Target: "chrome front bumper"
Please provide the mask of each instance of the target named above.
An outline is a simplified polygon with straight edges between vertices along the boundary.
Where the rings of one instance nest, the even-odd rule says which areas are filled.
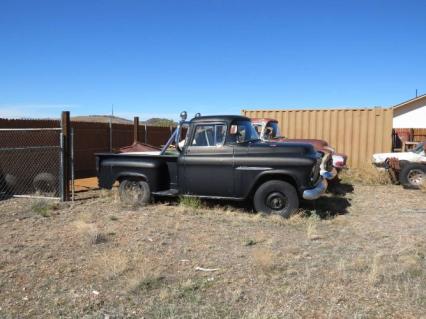
[[[314,200],[318,198],[323,194],[325,193],[328,184],[326,179],[322,178],[320,178],[320,179],[317,183],[314,188],[304,190],[303,194],[303,198],[307,200]]]
[[[329,180],[331,180],[335,178],[337,174],[337,170],[333,167],[331,171],[323,170],[321,170],[320,175],[326,179]]]

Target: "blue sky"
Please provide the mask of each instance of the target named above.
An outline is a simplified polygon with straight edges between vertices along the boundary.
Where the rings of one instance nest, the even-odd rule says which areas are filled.
[[[181,109],[204,114],[237,113],[243,108],[293,108],[390,106],[413,97],[417,87],[419,94],[426,93],[426,40],[425,1],[359,0],[348,1],[208,0],[105,0],[101,1],[21,0],[0,0],[0,116],[17,117],[56,117],[62,109],[70,110],[73,115],[108,114],[113,103],[116,114],[130,118],[138,114],[141,118],[158,117],[176,118]]]

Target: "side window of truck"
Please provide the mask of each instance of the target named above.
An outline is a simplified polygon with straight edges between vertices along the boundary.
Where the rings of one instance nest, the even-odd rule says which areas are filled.
[[[218,146],[222,145],[225,139],[226,133],[226,126],[222,124],[218,124],[214,125],[198,125],[195,129],[194,136],[190,145],[195,146]]]

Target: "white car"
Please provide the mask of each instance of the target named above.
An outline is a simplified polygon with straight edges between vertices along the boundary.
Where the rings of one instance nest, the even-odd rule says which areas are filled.
[[[373,155],[372,161],[375,166],[393,170],[399,178],[399,182],[406,187],[411,188],[419,188],[422,184],[426,183],[426,157],[425,152],[426,141],[420,143],[412,150],[408,152],[380,153]]]

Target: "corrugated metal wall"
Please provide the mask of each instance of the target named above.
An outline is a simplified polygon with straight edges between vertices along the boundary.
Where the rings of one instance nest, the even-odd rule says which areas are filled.
[[[392,147],[392,129],[393,109],[373,108],[375,109],[345,109],[291,110],[242,110],[242,114],[251,118],[272,118],[278,120],[280,125],[282,135],[289,138],[306,138],[321,139],[325,140],[339,152],[347,154],[349,167],[356,168],[371,162],[371,158],[372,154],[380,152],[390,152]]]

